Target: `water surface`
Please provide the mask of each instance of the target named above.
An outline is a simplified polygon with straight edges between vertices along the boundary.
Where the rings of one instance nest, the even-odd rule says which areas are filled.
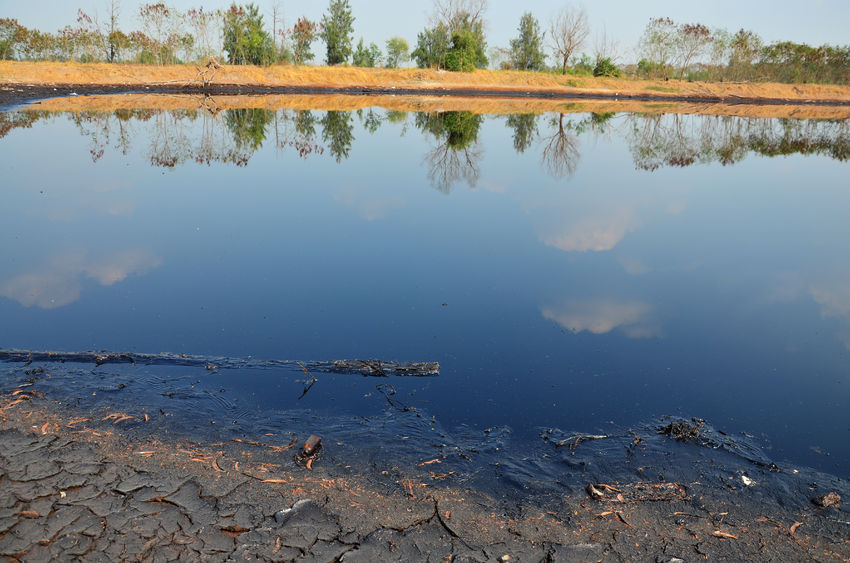
[[[667,114],[555,114],[478,115],[467,112],[404,113],[375,107],[352,112],[249,109],[43,113],[29,109],[2,113],[0,237],[0,349],[154,352],[293,360],[364,358],[441,362],[439,377],[389,380],[393,399],[450,429],[508,428],[516,443],[538,443],[546,428],[608,433],[667,415],[705,418],[721,431],[751,435],[771,459],[814,467],[847,478],[850,465],[850,252],[849,123],[845,121],[770,119]],[[356,376],[325,376],[300,400],[303,375],[297,370],[241,373],[226,380],[227,401],[252,414],[289,410],[359,417],[379,417],[394,406],[378,380]]]

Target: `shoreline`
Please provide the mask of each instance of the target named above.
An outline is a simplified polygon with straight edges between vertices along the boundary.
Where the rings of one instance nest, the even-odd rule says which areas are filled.
[[[850,86],[809,84],[694,82],[593,77],[512,71],[479,70],[472,73],[456,73],[426,69],[384,69],[349,67],[311,67],[281,66],[263,67],[223,65],[210,83],[205,86],[199,81],[195,65],[169,65],[165,66],[97,63],[68,63],[0,61],[0,96],[32,97],[33,92],[103,93],[136,92],[231,94],[333,94],[387,96],[443,96],[489,98],[513,98],[576,101],[583,100],[743,104],[755,105],[850,106]]]
[[[327,452],[304,464],[293,459],[304,439],[275,445],[262,438],[204,444],[131,430],[147,422],[120,412],[91,416],[54,402],[30,387],[20,387],[0,397],[0,477],[5,485],[0,495],[0,554],[16,560],[79,557],[101,552],[111,558],[196,557],[215,560],[249,557],[264,559],[347,561],[400,560],[486,561],[500,560],[616,560],[688,561],[698,558],[760,561],[779,560],[847,561],[850,556],[847,510],[809,505],[791,508],[757,492],[758,487],[713,487],[699,482],[644,481],[589,483],[588,489],[521,504],[449,483],[439,475],[439,461],[413,472],[396,466],[353,468],[333,452],[338,447],[328,436]]]

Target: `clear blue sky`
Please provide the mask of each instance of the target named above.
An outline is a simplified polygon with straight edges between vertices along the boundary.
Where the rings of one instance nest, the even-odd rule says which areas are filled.
[[[545,28],[548,18],[564,5],[583,6],[588,14],[592,31],[586,50],[591,51],[593,34],[603,29],[618,41],[621,62],[633,62],[634,48],[648,20],[653,17],[669,17],[677,22],[700,23],[712,28],[722,27],[732,31],[743,28],[755,31],[767,41],[788,40],[813,44],[850,45],[850,0],[641,0],[588,0],[584,3],[559,0],[529,0],[522,2],[503,0],[490,0],[486,17],[489,46],[506,46],[515,33],[522,12],[531,11]],[[355,18],[355,41],[362,35],[367,43],[374,41],[383,48],[385,40],[394,35],[403,37],[413,44],[417,34],[426,24],[432,9],[432,0],[350,0]],[[91,13],[97,12],[103,18],[107,12],[108,0],[0,0],[0,17],[13,17],[26,26],[53,32],[67,24],[75,24],[77,7]],[[276,3],[282,8],[287,22],[292,24],[299,15],[318,20],[327,7],[329,1],[255,0],[270,24],[272,6]],[[230,0],[165,0],[166,4],[182,10],[202,6],[206,9],[229,7]],[[138,28],[136,14],[142,2],[135,0],[121,0],[122,29]]]

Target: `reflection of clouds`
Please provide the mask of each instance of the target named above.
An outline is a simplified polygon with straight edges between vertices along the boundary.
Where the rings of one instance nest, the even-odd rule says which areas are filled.
[[[627,258],[624,257],[619,259],[619,263],[627,273],[634,276],[645,275],[651,271],[650,267],[645,264],[641,261],[637,259]]]
[[[639,226],[639,222],[630,208],[615,208],[603,214],[584,216],[568,223],[559,232],[544,234],[540,237],[546,245],[570,252],[601,252],[610,250],[616,246],[627,233]]]
[[[22,274],[0,284],[0,295],[18,301],[21,305],[29,307],[34,305],[46,309],[58,308],[70,304],[78,299],[82,290],[80,276],[84,274],[104,286],[110,286],[134,274],[143,274],[162,263],[161,259],[148,250],[137,249],[116,253],[97,259],[90,259],[82,252],[61,254],[33,272]]]
[[[661,336],[661,329],[652,319],[653,309],[649,304],[637,301],[623,302],[602,299],[583,301],[568,301],[558,306],[540,309],[545,318],[554,321],[571,332],[576,333],[586,331],[596,334],[606,334],[618,328],[624,332],[629,338],[652,338]]]
[[[826,318],[837,318],[845,324],[844,330],[837,335],[850,350],[850,274],[845,274],[841,279],[830,284],[813,285],[810,289],[811,296],[820,307],[821,317]]]
[[[352,188],[348,188],[338,191],[334,196],[334,200],[343,205],[355,209],[360,217],[368,221],[371,221],[383,218],[392,210],[404,207],[405,200],[397,196],[376,197],[363,199],[361,200],[357,191]]]

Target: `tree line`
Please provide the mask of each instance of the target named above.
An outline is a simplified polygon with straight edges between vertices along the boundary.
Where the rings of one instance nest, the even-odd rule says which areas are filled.
[[[433,0],[433,13],[411,47],[403,37],[388,38],[383,49],[375,43],[365,44],[362,36],[355,45],[354,24],[356,20],[348,0],[330,0],[326,11],[318,22],[300,16],[292,26],[283,26],[278,7],[272,10],[271,30],[256,4],[232,4],[228,10],[206,11],[202,8],[179,11],[162,2],[142,4],[135,15],[141,29],[126,33],[117,26],[120,8],[117,0],[111,0],[105,20],[78,10],[76,25],[68,25],[54,34],[27,28],[10,18],[0,19],[0,59],[129,62],[164,64],[202,60],[226,53],[230,64],[304,64],[314,59],[313,44],[320,39],[325,44],[325,64],[394,68],[412,60],[418,67],[462,71],[491,67],[515,70],[601,76],[630,76],[667,79],[800,82],[850,84],[850,46],[810,45],[785,41],[767,44],[757,33],[742,29],[734,33],[721,29],[711,29],[699,23],[678,23],[668,18],[650,18],[636,48],[638,64],[620,64],[617,42],[602,31],[591,42],[589,21],[585,10],[567,5],[542,24],[530,11],[523,14],[508,47],[488,47],[485,22],[488,0]],[[555,64],[546,65],[548,56]]]

